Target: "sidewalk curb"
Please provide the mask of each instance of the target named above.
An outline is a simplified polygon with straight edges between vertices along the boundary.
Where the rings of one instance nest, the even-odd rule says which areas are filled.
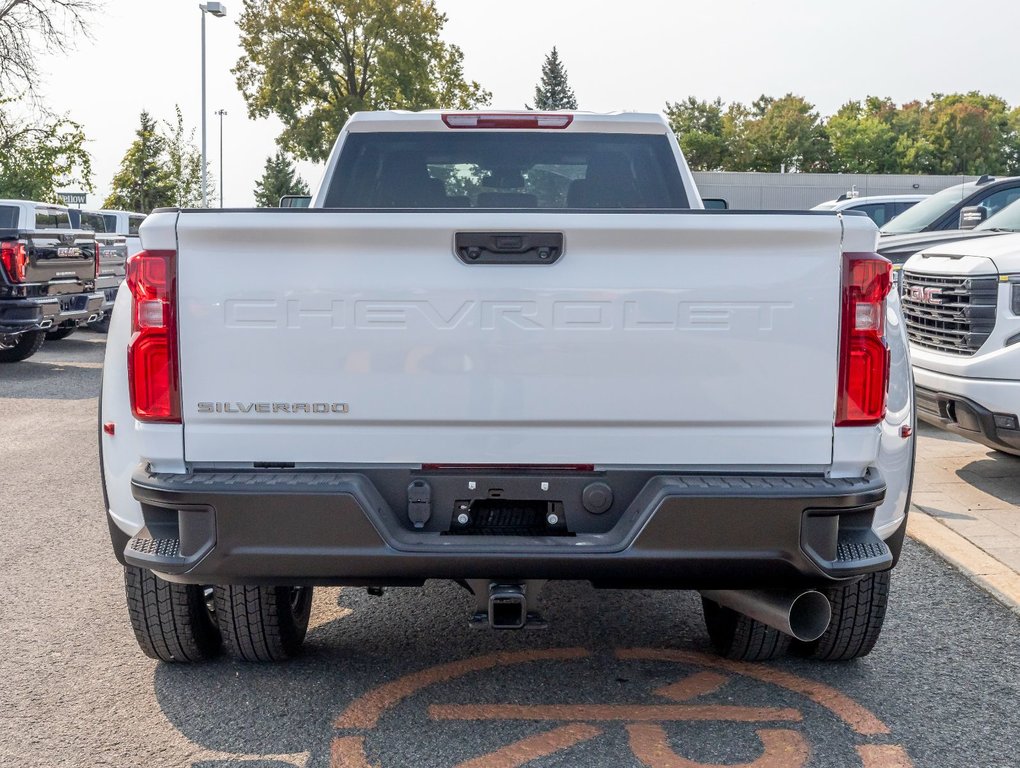
[[[972,581],[1016,613],[1020,615],[1020,575],[938,520],[916,506],[912,506],[908,517],[907,532],[910,537],[931,549],[960,570]]]

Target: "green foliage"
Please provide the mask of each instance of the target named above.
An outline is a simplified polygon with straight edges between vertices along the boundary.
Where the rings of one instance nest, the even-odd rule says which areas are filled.
[[[280,198],[286,195],[306,195],[310,194],[308,185],[299,177],[293,164],[285,152],[279,149],[273,157],[267,157],[262,178],[256,182],[255,191],[255,203],[257,207],[278,207]]]
[[[354,111],[378,109],[470,108],[489,103],[491,95],[475,82],[464,79],[462,51],[439,38],[447,17],[437,10],[434,0],[246,0],[238,22],[243,53],[233,70],[251,117],[277,116],[284,124],[279,145],[302,159],[325,160],[344,122]]]
[[[735,157],[740,158],[746,170],[767,172],[792,171],[827,171],[831,152],[821,119],[810,103],[798,96],[788,94],[778,99],[764,95],[754,102],[749,110],[730,110],[727,126]]]
[[[195,128],[186,133],[180,106],[175,104],[175,121],[164,121],[166,154],[166,170],[173,187],[173,201],[171,205],[178,207],[199,207],[202,202],[201,175],[201,152],[195,145],[194,138]],[[215,193],[215,185],[211,175],[207,173],[207,195],[210,200]]]
[[[666,114],[672,129],[677,135],[680,145],[689,164],[693,170],[719,170],[724,167],[728,152],[728,143],[725,131],[722,99],[717,99],[713,102],[701,101],[689,96],[684,102],[666,103]]]
[[[64,117],[47,116],[34,119],[15,114],[10,100],[0,100],[0,198],[9,198],[59,202],[57,192],[59,188],[75,187],[90,191],[92,187],[91,157],[85,148],[86,140],[82,126]]]
[[[194,129],[186,135],[180,108],[176,107],[176,121],[164,121],[162,130],[154,118],[146,110],[141,113],[136,138],[129,147],[112,182],[112,191],[104,203],[104,207],[147,213],[157,207],[194,207],[201,204],[201,157],[193,143]],[[209,195],[213,196],[213,182],[209,180]]]
[[[541,82],[535,87],[534,109],[546,111],[559,110],[578,110],[578,104],[574,93],[569,85],[567,71],[560,58],[557,49],[554,47],[546,57],[542,67]]]
[[[886,100],[870,98],[863,104],[859,102],[849,102],[827,121],[826,128],[833,155],[832,170],[837,172],[858,173],[897,173],[901,165],[901,154],[897,149],[898,137],[893,121],[896,107]]]
[[[1005,101],[996,96],[972,92],[964,94],[933,94],[926,102],[914,101],[898,106],[889,99],[872,96],[844,104],[834,115],[823,121],[810,103],[792,93],[779,98],[763,96],[750,105],[699,101],[691,96],[683,102],[666,103],[666,113],[691,166],[696,170],[775,171],[779,170],[964,175],[1020,173],[1020,107],[1011,111]]]

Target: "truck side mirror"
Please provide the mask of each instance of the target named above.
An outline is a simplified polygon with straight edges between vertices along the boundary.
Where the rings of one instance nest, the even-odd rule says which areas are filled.
[[[968,230],[973,229],[987,218],[987,209],[983,206],[969,206],[961,209],[959,217],[958,228],[962,230]]]
[[[719,198],[703,198],[703,205],[706,210],[729,210],[728,200]]]
[[[298,195],[286,195],[280,198],[279,207],[282,208],[309,208],[312,197],[310,196]]]

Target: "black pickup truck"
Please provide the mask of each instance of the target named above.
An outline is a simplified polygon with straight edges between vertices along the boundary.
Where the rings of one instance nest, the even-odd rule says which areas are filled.
[[[0,200],[0,363],[21,361],[33,355],[41,346],[48,331],[96,321],[101,317],[104,295],[95,289],[100,256],[94,234],[88,231],[73,229],[67,208],[28,201]]]

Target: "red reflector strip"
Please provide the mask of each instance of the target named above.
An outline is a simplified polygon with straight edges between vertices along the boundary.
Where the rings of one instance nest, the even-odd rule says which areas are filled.
[[[458,471],[491,472],[536,471],[551,472],[594,472],[594,465],[590,464],[562,465],[556,464],[552,465],[544,464],[422,464],[422,471]]]
[[[564,129],[572,123],[573,115],[569,114],[525,113],[517,114],[513,113],[501,114],[475,113],[445,113],[441,116],[443,121],[449,128],[458,129]]]
[[[113,436],[115,435],[116,427],[115,423],[111,422],[108,422],[103,425],[103,431],[108,435]]]
[[[132,335],[128,348],[129,390],[132,410],[136,420],[150,422],[181,423],[176,320],[176,254],[172,251],[140,251],[127,261],[127,284],[132,295]]]
[[[843,290],[838,391],[835,426],[863,426],[877,424],[885,415],[889,375],[889,352],[885,337],[885,300],[891,286],[891,262],[876,254],[844,253],[842,286]]]

